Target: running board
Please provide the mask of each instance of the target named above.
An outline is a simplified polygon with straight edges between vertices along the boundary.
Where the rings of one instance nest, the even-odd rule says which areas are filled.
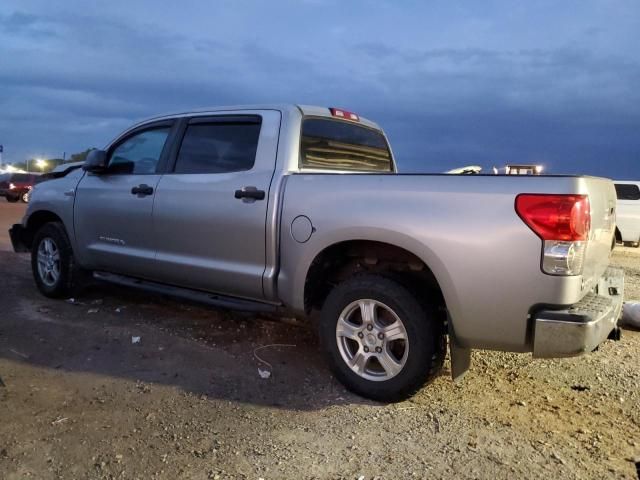
[[[121,275],[97,271],[93,273],[93,277],[99,280],[127,287],[135,288],[159,294],[182,298],[193,302],[202,303],[213,306],[232,310],[250,312],[268,312],[273,313],[281,311],[282,307],[279,305],[259,302],[220,295],[213,294],[197,290],[173,286]]]

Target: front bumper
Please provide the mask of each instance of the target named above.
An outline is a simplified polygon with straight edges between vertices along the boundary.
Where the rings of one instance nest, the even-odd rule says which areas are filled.
[[[541,358],[566,357],[575,356],[593,351],[615,329],[622,310],[624,287],[624,270],[609,267],[599,281],[597,289],[587,295],[578,303],[561,310],[541,310],[533,315],[533,356]]]
[[[25,240],[25,231],[24,227],[20,224],[15,224],[10,228],[9,233],[14,251],[17,253],[22,253],[31,251],[28,244]]]

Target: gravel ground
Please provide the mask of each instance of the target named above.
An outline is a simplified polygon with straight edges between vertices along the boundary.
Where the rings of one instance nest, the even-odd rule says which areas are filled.
[[[389,406],[370,402],[348,393],[329,375],[310,329],[303,324],[229,313],[105,285],[90,289],[72,302],[48,300],[37,293],[30,277],[28,257],[0,251],[0,269],[3,273],[0,305],[0,479],[44,478],[192,478],[196,479],[371,478],[615,478],[638,479],[634,462],[640,460],[640,332],[625,331],[621,342],[608,342],[587,357],[561,360],[532,360],[530,355],[475,351],[471,370],[460,384],[451,383],[447,364],[443,374],[411,400]],[[617,248],[612,263],[626,268],[626,299],[640,298],[640,250]],[[260,378],[258,367],[272,371],[269,379]],[[271,369],[256,359],[256,354],[272,365]],[[132,336],[141,336],[140,342],[132,345]]]

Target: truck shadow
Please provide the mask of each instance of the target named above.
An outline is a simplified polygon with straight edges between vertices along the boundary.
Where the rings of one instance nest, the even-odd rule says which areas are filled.
[[[5,285],[0,296],[0,308],[4,313],[0,322],[0,357],[33,365],[73,373],[86,373],[128,379],[141,385],[158,384],[174,386],[198,396],[296,410],[312,410],[345,403],[372,403],[348,392],[333,377],[322,359],[311,324],[260,315],[231,312],[102,283],[90,284],[76,299],[52,300],[39,295],[33,284],[28,257],[0,251],[0,265],[4,266]]]

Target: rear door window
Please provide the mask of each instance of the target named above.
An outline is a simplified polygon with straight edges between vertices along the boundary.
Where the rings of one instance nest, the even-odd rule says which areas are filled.
[[[315,169],[342,170],[370,172],[389,172],[393,170],[392,157],[384,135],[379,130],[344,121],[318,118],[308,118],[303,121],[300,152],[302,168]]]
[[[252,170],[255,161],[261,125],[261,116],[237,116],[233,117],[208,120],[195,119],[188,125],[183,138],[177,158],[174,172],[181,174],[210,174]]]
[[[616,193],[619,200],[640,200],[640,189],[638,185],[632,184],[615,184]]]

